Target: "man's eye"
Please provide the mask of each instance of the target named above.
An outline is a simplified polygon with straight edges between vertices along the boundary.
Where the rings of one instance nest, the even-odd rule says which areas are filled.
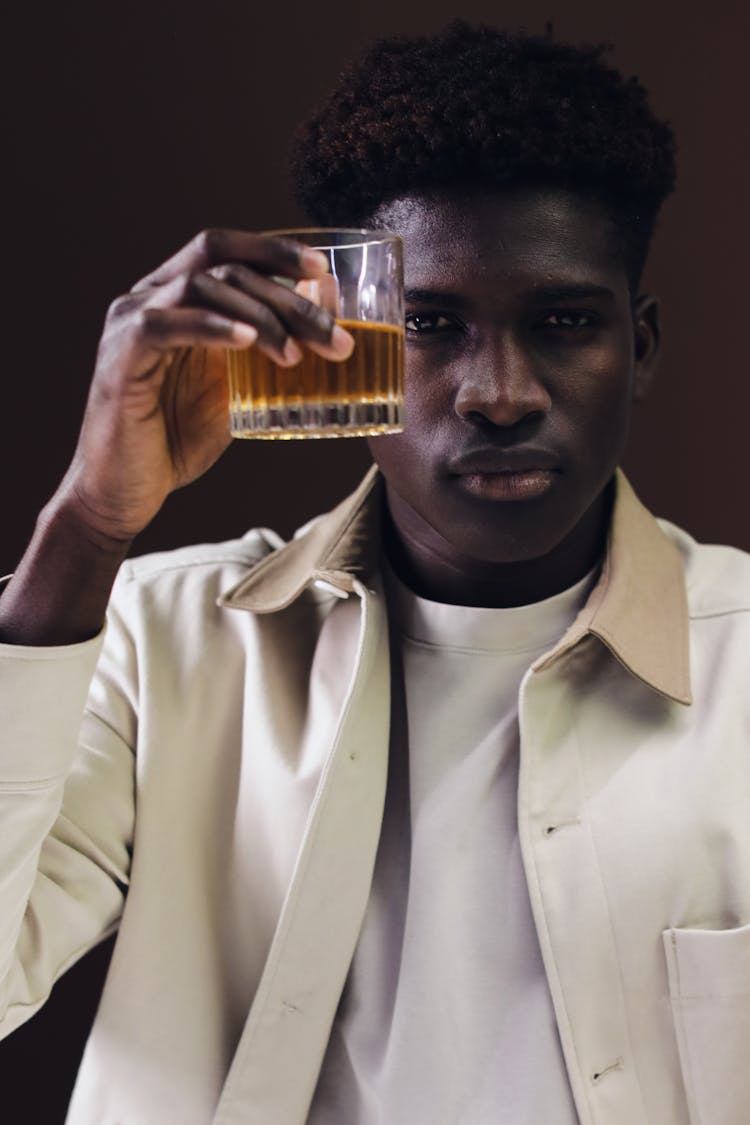
[[[558,329],[579,329],[592,327],[595,323],[595,319],[590,313],[572,310],[559,310],[545,315],[542,321],[542,326]]]
[[[455,327],[451,319],[441,314],[408,314],[405,318],[405,327],[407,333],[415,334],[423,334]]]

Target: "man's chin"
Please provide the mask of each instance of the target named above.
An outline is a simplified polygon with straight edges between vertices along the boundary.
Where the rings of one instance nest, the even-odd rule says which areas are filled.
[[[438,508],[440,519],[430,521],[433,532],[445,545],[447,554],[460,558],[468,565],[473,559],[480,565],[509,565],[526,563],[549,556],[565,540],[571,528],[559,522],[559,513],[543,513],[541,504],[528,501],[524,503],[516,501],[508,503],[498,502],[471,506],[471,510],[467,513],[462,505],[460,510],[450,514],[454,518],[445,518],[449,513]],[[550,515],[556,515],[558,519],[553,522]]]
[[[433,522],[432,529],[436,538],[433,545],[434,553],[443,555],[445,561],[452,560],[467,574],[474,566],[479,573],[492,567],[528,564],[549,556],[565,539],[567,529],[560,529],[557,535],[548,527],[540,528],[538,523],[529,528],[508,527],[478,528],[476,523],[467,524],[460,522],[449,525],[441,521],[437,525]]]

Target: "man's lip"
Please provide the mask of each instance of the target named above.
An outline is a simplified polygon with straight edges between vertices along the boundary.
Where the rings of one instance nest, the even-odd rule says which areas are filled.
[[[457,475],[457,481],[460,487],[472,497],[483,500],[512,501],[526,501],[540,498],[548,492],[553,485],[556,475],[555,470],[535,468],[508,472],[465,472]]]
[[[540,472],[548,474],[560,471],[560,461],[558,456],[544,448],[527,447],[500,449],[496,447],[486,447],[467,452],[448,463],[448,470],[451,475],[459,476],[524,475]]]

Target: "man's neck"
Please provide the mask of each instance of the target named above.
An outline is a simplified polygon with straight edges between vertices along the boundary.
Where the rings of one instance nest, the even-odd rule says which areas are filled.
[[[386,504],[384,518],[384,542],[389,563],[400,580],[419,596],[436,602],[477,607],[505,608],[539,602],[573,586],[594,568],[603,557],[611,512],[612,490],[608,489],[587,512],[571,534],[550,553],[542,557],[510,562],[494,562],[464,556],[435,534],[420,534],[415,526],[402,519],[395,520],[391,503]]]

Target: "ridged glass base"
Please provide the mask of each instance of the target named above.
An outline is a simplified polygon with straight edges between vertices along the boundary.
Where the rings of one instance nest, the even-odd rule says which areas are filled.
[[[378,402],[316,403],[275,407],[260,407],[230,410],[230,428],[233,436],[239,438],[273,439],[286,440],[315,438],[371,436],[399,432],[403,429],[400,404],[391,400]]]

